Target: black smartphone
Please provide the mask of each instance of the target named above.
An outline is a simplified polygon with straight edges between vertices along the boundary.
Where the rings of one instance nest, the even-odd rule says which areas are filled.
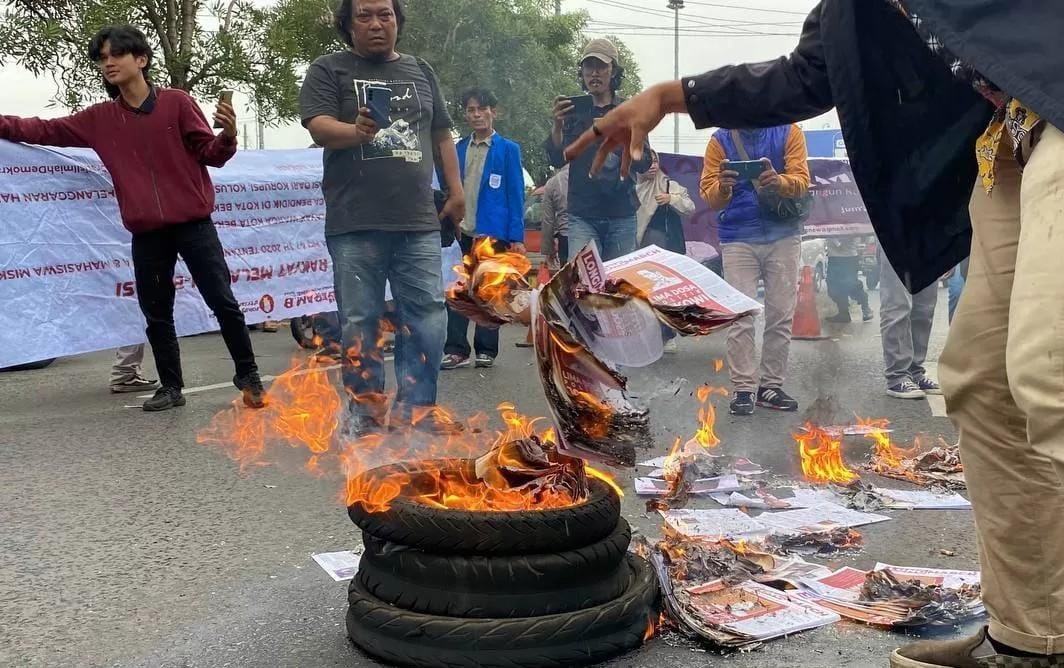
[[[723,169],[739,173],[738,180],[745,181],[752,181],[756,180],[766,171],[766,167],[765,163],[759,160],[752,160],[748,161],[729,161],[722,166]]]
[[[366,104],[371,116],[380,129],[384,129],[390,126],[390,118],[392,91],[390,88],[381,86],[368,86],[365,88]]]
[[[593,104],[593,99],[591,95],[579,95],[565,98],[573,105],[573,109],[569,113],[585,114],[591,112]]]
[[[231,90],[224,90],[219,92],[219,103],[224,103],[232,105],[233,101],[233,96],[234,92]],[[217,121],[216,120],[212,126],[216,129],[220,129],[224,126]]]

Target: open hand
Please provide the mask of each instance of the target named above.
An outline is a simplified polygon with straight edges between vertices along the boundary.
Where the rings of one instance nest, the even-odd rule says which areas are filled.
[[[657,126],[668,112],[682,110],[683,97],[679,82],[671,82],[654,86],[640,93],[599,119],[593,129],[588,130],[565,150],[566,161],[572,161],[601,139],[601,144],[593,162],[591,171],[594,175],[600,170],[608,156],[616,150],[622,151],[620,178],[628,178],[632,161],[641,159],[649,132]],[[669,109],[669,101],[677,95],[670,87],[679,89],[679,109]]]
[[[221,127],[223,134],[228,137],[233,138],[237,137],[237,119],[235,110],[231,104],[224,102],[219,102],[214,113],[213,118],[217,125]]]

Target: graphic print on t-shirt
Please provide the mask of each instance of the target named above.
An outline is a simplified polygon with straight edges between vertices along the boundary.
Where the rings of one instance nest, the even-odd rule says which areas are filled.
[[[363,106],[367,105],[366,86],[383,86],[391,89],[392,93],[389,117],[390,125],[386,128],[381,128],[372,142],[361,147],[361,160],[369,160],[387,158],[398,158],[413,163],[422,162],[423,154],[419,138],[420,127],[424,110],[414,81],[391,81],[355,79],[353,83],[359,104]]]

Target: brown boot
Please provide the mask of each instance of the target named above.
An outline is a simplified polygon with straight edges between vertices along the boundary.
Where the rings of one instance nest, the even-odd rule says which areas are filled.
[[[990,642],[985,627],[973,637],[950,641],[926,641],[913,644],[897,650],[891,655],[890,668],[1049,668],[1064,667],[1064,655],[1028,657],[1017,657],[999,654]]]

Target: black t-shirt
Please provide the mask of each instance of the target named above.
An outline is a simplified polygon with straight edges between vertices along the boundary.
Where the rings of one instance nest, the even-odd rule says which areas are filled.
[[[326,235],[333,235],[356,231],[438,231],[439,226],[432,188],[434,164],[432,135],[435,130],[451,129],[452,123],[435,74],[425,62],[405,54],[390,62],[373,62],[346,51],[320,57],[309,68],[300,95],[301,116],[304,126],[316,116],[328,116],[354,124],[360,107],[366,105],[365,87],[382,86],[392,89],[390,127],[380,129],[373,143],[349,149],[325,150],[322,188],[326,202]]]
[[[587,218],[619,218],[635,215],[639,205],[635,189],[634,174],[646,171],[651,163],[649,152],[645,150],[643,160],[633,164],[628,179],[620,180],[620,151],[612,153],[598,174],[592,177],[589,172],[601,142],[601,138],[571,162],[568,189],[568,215]],[[549,136],[544,147],[552,164],[559,167],[565,164],[563,150],[592,126],[594,120],[603,116],[625,101],[617,95],[612,104],[602,107],[592,106],[590,111],[585,113],[572,113],[564,119],[562,147],[556,147]]]

